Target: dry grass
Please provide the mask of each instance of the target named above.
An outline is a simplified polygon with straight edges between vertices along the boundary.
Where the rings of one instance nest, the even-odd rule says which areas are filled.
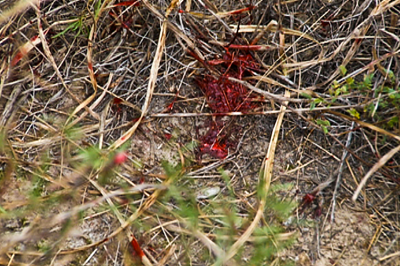
[[[400,22],[399,1],[259,1],[252,7],[241,1],[130,1],[21,1],[0,1],[0,227],[0,265],[400,265],[399,242],[399,174],[400,107],[399,72]],[[205,75],[241,86],[258,97],[257,107],[244,113],[237,111],[215,115],[194,80]],[[217,134],[228,138],[229,155],[225,158],[216,158],[200,153],[198,148],[211,124],[219,122],[224,126]],[[220,78],[237,66],[235,61],[225,68],[211,65],[213,59],[225,59],[241,55],[250,56],[256,63],[256,69],[243,77]]]

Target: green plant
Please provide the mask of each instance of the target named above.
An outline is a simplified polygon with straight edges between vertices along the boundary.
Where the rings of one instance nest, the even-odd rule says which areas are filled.
[[[185,176],[184,169],[180,164],[174,165],[164,161],[163,167],[169,179],[173,180],[166,193],[160,200],[165,206],[173,206],[173,209],[163,208],[163,215],[171,215],[183,223],[195,236],[199,231],[202,234],[214,233],[217,246],[223,250],[227,250],[243,232],[251,219],[252,214],[244,218],[238,205],[234,189],[230,181],[229,174],[222,169],[219,169],[227,193],[220,193],[203,201],[196,198],[198,191],[196,182],[192,178]],[[256,229],[253,234],[254,241],[248,245],[244,245],[235,256],[236,260],[239,261],[246,257],[250,265],[267,265],[276,259],[275,255],[292,244],[295,238],[284,240],[280,239],[279,235],[285,231],[281,222],[287,220],[296,206],[292,201],[282,199],[278,196],[280,192],[287,190],[290,185],[278,185],[271,186],[271,193],[267,195],[268,199],[268,204],[265,210],[265,215],[267,224]],[[206,257],[210,254],[206,252],[201,255],[205,260],[213,261],[213,257]],[[189,237],[187,245],[190,246],[190,242],[197,241],[193,237]],[[218,258],[216,264],[217,266],[220,261]]]
[[[302,92],[302,96],[310,100],[310,110],[314,109],[318,106],[323,106],[329,108],[341,97],[346,96],[347,98],[359,96],[365,104],[363,110],[354,108],[346,110],[351,116],[357,119],[361,119],[363,117],[372,119],[376,122],[381,123],[383,128],[388,129],[399,128],[400,100],[400,90],[398,86],[396,88],[395,83],[396,79],[392,70],[385,70],[386,76],[385,82],[377,86],[373,86],[373,82],[375,77],[374,73],[366,74],[362,79],[357,81],[354,77],[349,77],[340,83],[335,80],[329,90],[328,90],[330,97],[320,97],[314,98],[310,95]],[[319,119],[315,121],[323,130],[326,134],[330,125],[329,121]],[[346,77],[347,70],[344,66],[340,66],[339,68],[342,77]]]
[[[88,34],[88,30],[86,26],[85,27],[85,22],[86,20],[84,15],[83,15],[79,17],[78,17],[72,22],[61,32],[60,32],[52,37],[53,39],[64,35],[68,32],[71,31],[76,32],[74,38],[78,37],[81,33]]]
[[[327,134],[328,132],[328,127],[330,126],[330,122],[327,120],[317,119],[316,121],[317,125],[321,126],[321,129],[322,127],[324,133]]]

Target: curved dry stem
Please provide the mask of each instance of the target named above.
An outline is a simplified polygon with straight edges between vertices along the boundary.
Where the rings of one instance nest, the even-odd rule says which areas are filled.
[[[260,180],[259,185],[261,186],[260,190],[260,194],[262,195],[256,214],[251,224],[238,240],[234,243],[228,251],[223,259],[223,263],[227,263],[238,251],[249,238],[257,227],[260,221],[263,216],[266,203],[266,197],[268,193],[271,184],[273,167],[276,147],[278,142],[279,134],[285,113],[286,107],[287,102],[281,106],[281,112],[278,116],[272,133],[272,138],[270,143],[268,149],[266,156],[264,159],[262,168],[260,172]],[[290,97],[290,93],[287,89],[284,94],[286,98]]]

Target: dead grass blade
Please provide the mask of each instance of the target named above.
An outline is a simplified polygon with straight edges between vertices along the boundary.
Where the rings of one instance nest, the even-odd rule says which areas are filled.
[[[56,226],[81,212],[94,207],[105,201],[117,196],[138,193],[146,189],[156,189],[161,190],[166,188],[162,185],[142,184],[126,190],[119,190],[107,193],[100,197],[90,202],[80,205],[73,207],[71,210],[58,214],[51,218],[45,226]],[[22,232],[0,238],[2,245],[0,245],[0,250],[2,253],[7,252],[8,248],[18,242],[22,239],[29,239],[33,232],[31,232],[31,227],[29,227]],[[62,254],[68,254],[89,248],[86,246],[72,251],[66,251],[60,253]],[[104,241],[104,240],[97,243],[93,243],[90,247],[95,246]],[[43,225],[36,225],[37,228]],[[44,255],[39,253],[39,256]]]
[[[21,13],[27,9],[40,3],[40,0],[20,0],[12,7],[9,9],[1,13],[0,14],[0,24],[1,24],[8,20],[12,17]]]
[[[167,20],[168,19],[164,18],[159,37],[158,42],[157,48],[151,69],[150,74],[147,92],[146,95],[145,102],[142,108],[142,112],[139,118],[132,127],[121,136],[110,148],[112,150],[116,149],[126,142],[134,133],[144,117],[147,114],[148,110],[154,90],[157,78],[159,66],[162,58],[165,46],[166,35],[167,31]],[[173,1],[170,6],[167,10],[167,15],[170,13],[174,6],[178,2]],[[147,0],[141,1],[148,7],[154,8],[149,4]]]
[[[353,195],[352,199],[354,202],[357,198],[362,189],[365,185],[367,181],[370,177],[373,174],[380,168],[391,158],[399,151],[400,151],[400,146],[398,146],[390,151],[381,158],[370,170],[364,177],[358,186],[356,190]],[[399,141],[400,141],[400,136],[399,136],[369,123],[364,122],[351,117],[345,115],[341,113],[330,110],[327,111],[330,113],[346,119],[350,121],[353,121],[364,127],[366,127],[379,133],[384,135],[389,136]]]
[[[47,58],[51,63],[55,71],[57,76],[60,80],[63,86],[68,92],[73,99],[77,102],[80,102],[78,98],[70,91],[63,78],[59,70],[56,62],[50,51],[50,49],[45,38],[45,30],[44,32],[41,25],[40,12],[39,7],[35,9],[37,14],[38,20],[37,18],[38,25],[39,37],[41,40],[44,52]],[[99,120],[99,116],[88,108],[86,105],[87,104],[87,100],[86,100],[78,106],[70,117],[70,118],[75,114],[81,109],[84,108],[94,117],[98,120]]]
[[[157,189],[161,190],[167,188],[161,185],[144,184],[140,184],[127,190],[118,190],[110,192],[104,193],[103,197],[99,197],[92,201],[81,205],[76,206],[70,210],[66,212],[61,213],[55,216],[52,220],[51,224],[55,226],[56,225],[74,216],[80,212],[84,211],[90,208],[97,206],[101,203],[115,197],[123,195],[138,193],[146,189]]]
[[[245,86],[253,91],[266,97],[267,98],[277,101],[281,103],[286,102],[296,102],[298,103],[303,102],[306,100],[300,99],[292,99],[288,97],[283,96],[274,94],[260,89],[256,87],[245,81],[235,78],[230,77],[227,79],[241,84]],[[264,79],[259,79],[262,80]]]
[[[242,80],[251,80],[249,79],[261,81],[269,84],[275,86],[281,87],[291,91],[300,92],[300,91],[289,87],[279,82],[272,78],[270,78],[266,76],[249,76],[251,77],[246,77]]]
[[[254,32],[257,30],[276,32],[278,31],[278,21],[272,20],[265,26],[253,25],[241,25],[239,29],[239,33],[245,33]],[[307,39],[319,45],[320,43],[311,36],[303,32],[287,28],[281,27],[283,28],[279,28],[279,30],[283,32],[284,34],[296,36]],[[235,33],[237,30],[237,25],[230,25],[230,26]]]
[[[271,184],[273,167],[275,152],[283,119],[285,114],[286,106],[287,102],[280,107],[281,112],[278,116],[272,133],[272,137],[265,157],[261,168],[259,185],[261,186],[260,193],[261,199],[255,216],[252,222],[245,232],[242,235],[231,247],[227,252],[223,260],[223,263],[227,263],[238,251],[249,238],[256,228],[259,222],[263,216],[264,210],[266,206],[266,197],[269,191],[270,185]],[[286,98],[290,97],[290,92],[286,89],[285,94]]]
[[[400,145],[395,148],[394,148],[387,153],[375,164],[374,165],[363,178],[357,188],[353,195],[352,200],[355,201],[357,200],[358,196],[362,189],[365,185],[369,178],[380,168],[385,165],[387,161],[393,157],[396,153],[400,151]]]
[[[92,58],[93,50],[93,43],[95,39],[95,30],[97,27],[97,23],[100,17],[106,6],[110,0],[104,2],[100,8],[98,14],[96,14],[93,25],[91,27],[88,40],[87,58],[88,70],[91,83],[94,90],[93,94],[86,99],[81,103],[75,109],[72,113],[69,118],[72,118],[76,114],[83,108],[86,108],[88,112],[92,114],[98,121],[101,118],[89,108],[87,106],[96,96],[98,87],[93,68],[93,62]],[[85,117],[85,114],[78,119],[76,119],[68,126],[72,126],[76,124]],[[68,119],[67,122],[68,124]]]
[[[209,238],[203,233],[198,230],[191,230],[193,231],[192,234],[194,236],[206,246],[216,257],[221,258],[225,256],[225,253],[223,249],[222,249]]]
[[[20,96],[20,95],[23,90],[22,85],[19,85],[15,87],[9,97],[9,99],[0,117],[0,129],[2,130],[8,123],[9,120],[10,122],[10,117],[12,117],[12,115],[17,109],[17,100]]]
[[[166,23],[167,23],[168,28],[173,32],[174,32],[175,36],[179,38],[178,40],[181,39],[185,41],[188,47],[184,47],[185,49],[189,48],[196,53],[197,57],[198,55],[201,60],[204,60],[204,57],[192,40],[188,37],[175,25],[169,21],[167,20],[163,20],[166,18],[159,11],[146,0],[141,2],[156,16],[162,21]]]
[[[389,136],[399,141],[400,141],[400,136],[397,135],[390,132],[386,130],[369,123],[365,122],[343,114],[335,111],[329,110],[327,110],[327,112],[343,118],[350,121],[353,121],[360,125],[364,127],[366,127],[379,133],[384,135]]]
[[[94,247],[95,247],[113,238],[119,234],[123,231],[129,226],[149,208],[155,203],[158,198],[168,186],[172,183],[172,179],[166,179],[161,185],[157,186],[158,189],[154,191],[154,193],[146,199],[146,201],[131,215],[120,225],[117,229],[107,236],[107,238],[85,246],[72,250],[68,250],[60,252],[60,254],[70,254],[74,253]],[[142,263],[147,266],[152,265],[146,256],[142,256]],[[108,193],[103,196],[102,199],[103,200],[110,198]],[[131,189],[132,191],[136,191],[137,186]],[[141,185],[138,186],[141,187]]]
[[[15,66],[20,60],[24,57],[36,46],[41,43],[42,39],[43,38],[38,38],[38,36],[34,36],[36,37],[31,38],[28,42],[23,45],[18,49],[18,53],[14,56],[10,64],[11,67]],[[46,34],[45,32],[44,35]]]
[[[381,14],[387,10],[391,8],[400,2],[399,0],[392,2],[390,0],[386,0],[378,4],[371,12],[367,19],[366,19],[356,27],[348,37],[343,41],[340,44],[330,56],[326,58],[319,57],[318,59],[314,60],[292,63],[285,63],[284,65],[289,68],[291,68],[289,72],[301,69],[314,65],[319,64],[333,60],[347,45],[349,42],[354,41],[351,47],[347,53],[341,64],[341,65],[346,66],[353,58],[358,49],[362,43],[362,39],[366,37],[366,34],[371,25],[373,18]],[[335,70],[335,71],[322,85],[327,84],[337,77],[340,72],[339,68]]]
[[[161,266],[166,265],[167,261],[173,256],[175,252],[177,247],[176,244],[172,244],[168,249],[167,248],[166,255],[159,261],[158,266]]]
[[[353,58],[356,53],[360,47],[362,43],[362,39],[364,39],[365,38],[370,26],[370,24],[367,25],[366,26],[359,30],[356,29],[353,33],[351,39],[355,39],[351,47],[347,53],[341,64],[341,66],[342,66],[346,67]],[[335,71],[323,84],[327,84],[329,83],[337,77],[340,73],[340,68],[337,68]],[[341,50],[337,50],[338,53]]]
[[[87,106],[95,97],[97,93],[97,82],[94,73],[93,69],[92,54],[94,37],[94,33],[96,21],[95,21],[91,28],[91,29],[88,40],[87,58],[88,70],[91,83],[94,90],[93,94],[79,104],[71,114],[70,117],[71,118],[79,112],[82,108],[87,107]],[[83,117],[82,115],[80,119],[75,120],[69,125],[72,126],[79,122]],[[68,119],[67,122],[68,124]]]

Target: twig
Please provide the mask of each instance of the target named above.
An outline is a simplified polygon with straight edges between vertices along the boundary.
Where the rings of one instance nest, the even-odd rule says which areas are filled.
[[[268,110],[270,111],[250,112],[240,112],[218,113],[165,113],[151,114],[150,117],[155,118],[161,118],[182,117],[190,117],[213,116],[237,116],[260,115],[275,115],[280,113],[280,110]],[[293,108],[283,111],[286,113],[294,113],[313,112],[317,112],[330,110],[337,109],[342,110],[346,109],[357,108],[361,105],[348,105],[346,106],[341,106],[321,107],[317,107],[311,110],[308,108]]]
[[[284,102],[294,102],[299,103],[308,101],[309,100],[301,99],[291,99],[291,98],[273,94],[266,91],[260,89],[254,86],[247,82],[236,78],[231,77],[227,77],[228,80],[236,82],[245,86],[253,91],[265,96],[268,98],[272,98],[272,99],[277,101],[281,103]]]
[[[348,149],[351,143],[353,133],[352,129],[354,128],[355,124],[355,122],[352,122],[352,124],[346,143],[346,147],[343,152],[340,165],[338,172],[338,175],[336,181],[334,192],[332,198],[332,205],[331,220],[332,224],[334,220],[334,215],[336,203],[336,199],[337,193],[341,183],[342,172],[346,157],[347,157],[348,153]]]
[[[234,34],[234,32],[225,21],[222,20],[213,10],[209,8],[204,4],[202,0],[198,0],[198,2],[212,14],[231,34]]]

